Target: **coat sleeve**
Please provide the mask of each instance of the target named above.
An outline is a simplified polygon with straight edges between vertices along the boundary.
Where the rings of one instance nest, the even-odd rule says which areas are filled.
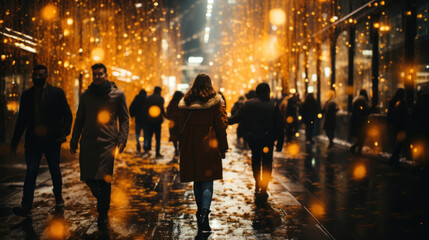
[[[72,137],[70,141],[70,149],[77,149],[78,147],[78,142],[80,138],[82,131],[85,119],[85,106],[84,95],[82,95],[79,104],[73,129]]]
[[[25,94],[23,94],[20,101],[20,105],[18,113],[17,120],[15,126],[14,132],[11,143],[11,149],[16,149],[21,138],[23,133],[24,133],[26,126],[26,111],[28,111],[26,106],[25,106],[27,103],[25,99],[26,98]]]
[[[215,129],[218,142],[218,146],[221,153],[224,154],[228,149],[228,145],[227,138],[226,129],[228,125],[228,120],[226,110],[222,103],[218,105],[220,106],[215,109],[217,109],[215,114],[214,127]]]
[[[72,114],[68,103],[66,97],[64,93],[65,92],[61,90],[60,97],[62,114],[63,116],[64,125],[63,126],[63,132],[64,136],[68,136],[69,135],[71,131],[72,119]]]
[[[120,94],[118,108],[119,131],[119,135],[118,144],[123,144],[125,147],[127,142],[129,130],[129,116],[124,93],[123,92]]]

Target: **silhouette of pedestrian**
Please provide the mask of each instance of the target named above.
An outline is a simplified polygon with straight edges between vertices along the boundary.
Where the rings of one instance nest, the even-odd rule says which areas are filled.
[[[136,146],[137,152],[141,152],[140,139],[140,133],[143,132],[143,137],[144,135],[144,131],[146,123],[146,116],[144,110],[144,105],[147,95],[146,91],[143,89],[144,90],[140,90],[139,94],[135,96],[135,97],[131,104],[129,109],[130,117],[134,117],[135,119],[135,128],[136,142]]]
[[[324,116],[323,124],[323,128],[326,132],[326,134],[329,140],[329,143],[328,148],[332,148],[334,146],[334,142],[333,141],[335,136],[336,122],[336,113],[337,113],[339,109],[334,99],[335,94],[333,90],[328,91],[328,99],[325,103],[323,110]]]
[[[252,165],[253,175],[255,179],[255,196],[257,199],[266,200],[268,197],[267,190],[269,182],[271,178],[274,142],[277,141],[276,147],[276,151],[281,151],[284,143],[284,126],[283,119],[275,102],[270,100],[270,89],[269,85],[265,83],[260,83],[256,89],[256,98],[246,101],[246,102],[241,113],[238,117],[231,117],[229,120],[229,124],[233,124],[238,122],[242,122],[248,134],[248,143],[252,153]]]
[[[35,186],[41,159],[44,154],[48,164],[52,180],[56,206],[63,206],[64,202],[62,195],[62,178],[60,168],[60,156],[61,144],[66,141],[66,138],[70,133],[72,121],[72,115],[63,90],[47,83],[48,71],[46,66],[42,65],[36,65],[33,69],[32,79],[34,86],[23,92],[21,99],[18,115],[11,144],[11,153],[15,157],[18,144],[22,135],[25,130],[25,157],[27,169],[24,184],[23,196],[20,207],[15,207],[12,209],[15,214],[22,216],[30,216],[33,203]]]
[[[301,110],[302,122],[305,124],[306,128],[306,142],[313,144],[314,142],[312,138],[313,136],[314,125],[316,124],[317,116],[317,115],[320,111],[320,107],[315,98],[313,93],[308,93],[303,104],[302,105]]]
[[[395,140],[395,147],[390,158],[389,163],[397,168],[399,166],[399,162],[401,151],[404,150],[407,145],[407,141],[409,133],[410,119],[408,108],[405,102],[405,90],[402,88],[398,88],[391,100],[389,101],[387,117],[388,124],[391,125],[394,134]]]
[[[421,91],[417,95],[417,99],[411,110],[412,122],[412,130],[413,134],[412,139],[413,146],[412,153],[413,159],[418,167],[425,172],[424,176],[428,181],[429,173],[428,175],[429,167],[429,104],[429,93]]]
[[[146,102],[144,107],[147,121],[147,131],[145,131],[145,140],[144,149],[147,154],[150,151],[152,146],[152,140],[153,134],[155,134],[156,146],[156,157],[159,158],[163,156],[160,152],[161,138],[161,127],[163,120],[164,115],[165,117],[164,103],[164,99],[161,95],[161,91],[162,91],[161,87],[157,86],[154,89],[154,93],[148,97],[147,96]],[[147,138],[147,143],[146,141]]]
[[[225,156],[228,146],[226,135],[227,121],[227,116],[222,97],[213,90],[210,77],[205,74],[198,74],[193,84],[179,104],[180,112],[180,119],[179,123],[181,127],[180,152],[180,176],[182,182],[194,181],[194,190],[195,198],[198,209],[197,213],[198,233],[210,232],[211,228],[209,224],[209,215],[213,192],[213,180],[222,179],[222,160]]]
[[[241,139],[243,139],[243,143],[242,146],[245,147],[247,146],[247,141],[245,135],[245,131],[243,126],[242,123],[238,123],[238,125],[236,131],[237,143],[237,147],[241,145]],[[242,110],[244,106],[245,100],[243,96],[240,96],[237,102],[235,102],[231,110],[231,116],[235,117],[239,115]]]
[[[350,152],[360,154],[365,140],[368,121],[368,117],[370,113],[370,108],[368,104],[368,95],[365,89],[361,89],[358,96],[353,100],[352,105],[352,110],[350,124],[350,135],[357,138],[356,142],[350,147]]]
[[[111,183],[112,179],[115,155],[117,150],[120,154],[124,149],[126,145],[129,129],[129,119],[125,96],[123,91],[117,88],[115,84],[107,79],[108,76],[106,67],[102,63],[97,63],[91,67],[92,69],[93,81],[86,91],[81,96],[70,143],[70,151],[73,155],[78,148],[78,143],[80,138],[80,149],[79,160],[81,173],[80,178],[87,184],[97,201],[98,221],[97,221],[99,230],[103,231],[107,230],[108,224],[108,212],[110,208]]]
[[[295,134],[298,130],[298,118],[299,108],[300,102],[298,93],[294,93],[288,100],[286,111],[286,132],[287,142],[291,142],[293,139]]]
[[[180,91],[176,91],[173,95],[173,96],[167,107],[166,116],[170,121],[169,126],[169,132],[170,134],[169,141],[173,142],[175,153],[174,151],[174,156],[178,156],[179,154],[178,144],[180,133],[180,126],[178,125],[179,117],[179,110],[178,105],[181,99],[183,98],[184,94]]]

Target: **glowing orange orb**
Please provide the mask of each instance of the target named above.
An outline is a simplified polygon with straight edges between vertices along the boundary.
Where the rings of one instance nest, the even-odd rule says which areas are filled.
[[[356,166],[353,171],[353,175],[354,179],[358,180],[362,179],[366,176],[367,172],[366,167],[362,164],[360,164]]]
[[[56,17],[58,11],[56,6],[49,4],[42,9],[42,17],[46,19],[46,20],[50,20]]]
[[[264,147],[263,150],[264,153],[268,153],[269,152],[269,148],[268,147]]]
[[[269,19],[271,24],[276,25],[281,25],[285,23],[286,21],[286,15],[283,9],[277,8],[278,9],[274,9],[270,10],[269,15]]]
[[[151,106],[148,111],[149,116],[155,118],[159,116],[160,116],[161,112],[161,109],[157,106]]]
[[[98,122],[101,124],[107,124],[110,120],[110,113],[108,111],[104,110],[103,110],[98,113]]]
[[[294,156],[298,154],[300,150],[300,148],[298,144],[294,143],[290,144],[287,147],[287,151],[290,155]]]

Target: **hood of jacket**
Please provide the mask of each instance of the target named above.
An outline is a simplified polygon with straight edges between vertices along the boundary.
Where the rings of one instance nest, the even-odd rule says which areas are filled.
[[[179,108],[194,110],[207,109],[211,108],[216,105],[220,103],[224,104],[224,101],[221,95],[220,94],[216,94],[213,98],[210,99],[206,102],[197,101],[191,102],[191,103],[188,107],[186,104],[183,97],[182,99],[181,99],[178,106],[179,106]]]

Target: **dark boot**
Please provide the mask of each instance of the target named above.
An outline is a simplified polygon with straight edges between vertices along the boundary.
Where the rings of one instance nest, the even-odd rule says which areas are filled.
[[[199,227],[198,231],[201,232],[211,232],[211,228],[209,224],[209,215],[211,211],[207,209],[202,209],[202,210],[199,214]]]

